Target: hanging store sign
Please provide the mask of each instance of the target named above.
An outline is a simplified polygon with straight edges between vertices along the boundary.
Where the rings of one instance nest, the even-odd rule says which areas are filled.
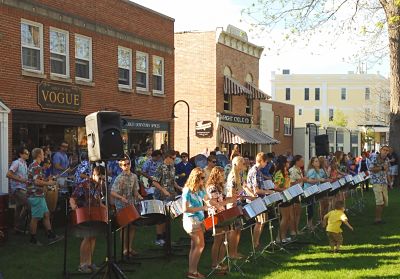
[[[79,87],[59,84],[45,82],[41,82],[38,87],[38,105],[43,109],[54,110],[71,111],[78,112],[81,106],[81,92]]]
[[[226,122],[234,123],[245,124],[251,124],[251,117],[245,116],[232,115],[221,113],[220,116],[220,120]]]
[[[213,135],[213,123],[210,121],[197,121],[195,124],[195,133],[197,137],[204,138],[211,138]]]

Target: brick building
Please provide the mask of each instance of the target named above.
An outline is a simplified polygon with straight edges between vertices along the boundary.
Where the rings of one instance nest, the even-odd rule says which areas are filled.
[[[229,153],[233,143],[241,144],[241,151],[254,155],[261,150],[269,150],[264,144],[275,144],[275,140],[264,133],[259,129],[260,123],[260,100],[264,100],[269,97],[257,88],[259,77],[259,61],[263,48],[250,43],[245,32],[229,25],[226,31],[220,29],[209,32],[184,32],[175,34],[175,101],[183,100],[187,102],[190,107],[189,133],[187,129],[188,110],[182,103],[178,103],[175,109],[175,128],[174,144],[175,148],[181,151],[187,151],[187,135],[189,134],[190,152],[191,156],[202,153],[207,149],[210,151],[219,146],[223,152]]]
[[[293,141],[294,137],[293,132],[295,117],[295,106],[293,105],[270,100],[266,100],[260,103],[260,112],[261,120],[260,127],[262,131],[274,138],[280,142],[280,144],[274,145],[271,146],[271,151],[276,153],[277,155],[281,154],[285,154],[289,152],[293,154]]]
[[[76,152],[86,145],[85,140],[84,117],[91,112],[102,110],[118,110],[125,119],[124,134],[127,143],[126,148],[144,149],[146,145],[153,145],[158,148],[172,136],[170,113],[174,100],[174,20],[166,16],[126,0],[103,0],[69,1],[41,0],[34,1],[20,0],[0,1],[0,108],[1,118],[0,125],[1,166],[3,180],[9,162],[13,156],[13,150],[20,144],[25,144],[30,148],[49,144],[55,147],[60,140],[65,140],[70,143],[70,152]],[[2,190],[6,191],[6,179],[2,181]],[[8,142],[3,136],[8,131]]]

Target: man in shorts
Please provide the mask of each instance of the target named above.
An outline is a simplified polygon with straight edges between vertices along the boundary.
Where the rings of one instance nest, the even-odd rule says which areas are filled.
[[[388,146],[385,145],[380,148],[379,154],[373,155],[370,160],[370,164],[369,166],[371,181],[375,197],[376,205],[375,215],[375,219],[374,224],[383,224],[382,216],[383,212],[383,208],[388,205],[388,182],[387,173],[390,165],[389,160],[387,156],[390,150]]]

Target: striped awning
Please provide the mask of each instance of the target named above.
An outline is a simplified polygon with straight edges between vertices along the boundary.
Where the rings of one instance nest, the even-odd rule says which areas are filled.
[[[224,126],[220,125],[220,133],[221,143],[232,144],[241,144],[245,143],[262,144],[267,144],[271,145],[280,143],[279,141],[269,136],[263,132],[259,129],[253,128],[245,128],[233,126]]]
[[[252,93],[252,98],[257,99],[271,99],[271,96],[270,96],[261,90],[255,85],[251,83],[247,83],[246,81],[246,86]]]
[[[247,95],[250,97],[252,96],[252,92],[247,88],[241,84],[241,83],[230,77],[226,76],[224,76],[224,94],[233,95]]]

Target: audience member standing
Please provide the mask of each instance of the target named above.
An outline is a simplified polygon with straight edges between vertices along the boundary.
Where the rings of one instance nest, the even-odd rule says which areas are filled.
[[[181,154],[181,158],[183,160],[178,164],[176,166],[175,172],[178,177],[176,181],[177,183],[180,187],[184,187],[185,184],[190,174],[194,167],[193,166],[189,161],[188,163],[188,154],[184,152]]]
[[[58,151],[54,154],[52,159],[53,167],[53,175],[59,175],[62,177],[67,177],[69,173],[65,171],[69,168],[69,161],[66,151],[67,153],[68,147],[68,143],[64,141],[60,144]]]

